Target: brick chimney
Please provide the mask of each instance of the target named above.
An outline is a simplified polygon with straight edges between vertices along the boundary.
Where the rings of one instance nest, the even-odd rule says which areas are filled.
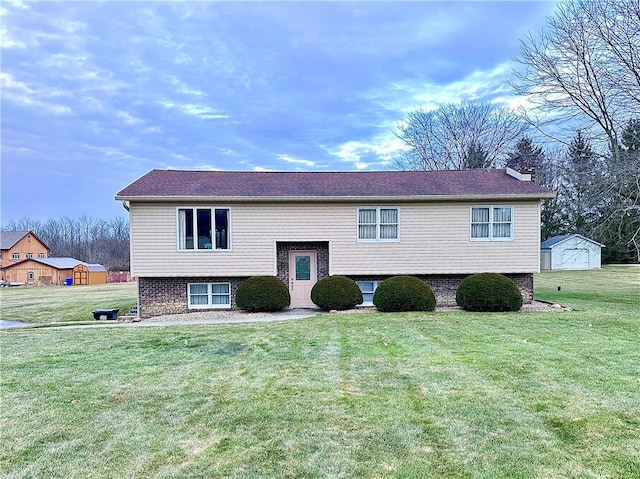
[[[533,159],[528,155],[516,154],[507,161],[506,166],[509,169],[514,170],[522,175],[529,175],[530,178],[533,179],[535,172],[535,165]]]

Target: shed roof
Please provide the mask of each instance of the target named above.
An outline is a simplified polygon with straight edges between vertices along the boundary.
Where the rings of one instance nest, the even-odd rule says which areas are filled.
[[[480,197],[531,198],[547,198],[555,196],[551,191],[532,182],[519,180],[508,174],[505,169],[485,170],[423,171],[328,172],[255,172],[164,170],[154,169],[129,185],[116,195],[116,199],[158,201],[169,199],[186,199],[222,198],[239,201],[260,199],[281,200],[315,200],[379,198],[404,198],[427,199]]]
[[[6,250],[10,249],[17,243],[26,236],[30,234],[38,240],[44,247],[48,249],[48,247],[36,234],[31,231],[2,231],[0,234],[0,250]]]
[[[99,264],[85,264],[86,267],[89,272],[107,272],[107,270],[103,265]]]
[[[560,235],[549,238],[541,243],[541,249],[550,249],[559,244],[572,238],[579,238],[600,246],[605,248],[605,245],[597,242],[593,240],[578,234],[567,234],[565,235]]]

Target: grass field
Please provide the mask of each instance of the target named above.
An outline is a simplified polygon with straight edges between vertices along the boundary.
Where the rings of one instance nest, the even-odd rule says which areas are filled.
[[[120,309],[120,315],[125,314],[137,301],[137,282],[129,283],[114,283],[99,285],[73,286],[25,287],[0,288],[0,319],[36,323],[64,322],[69,321],[93,321],[92,311],[96,309]]]
[[[285,323],[137,328],[39,329],[0,332],[2,354],[0,446],[0,476],[4,478],[633,478],[640,478],[640,286],[637,268],[608,268],[592,272],[544,273],[537,278],[537,297],[571,306],[575,311],[479,314],[459,312],[327,315]]]

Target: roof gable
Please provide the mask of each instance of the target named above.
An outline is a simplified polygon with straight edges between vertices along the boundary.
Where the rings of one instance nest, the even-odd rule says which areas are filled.
[[[606,246],[593,240],[578,234],[568,234],[564,235],[560,235],[549,238],[541,243],[541,249],[550,249],[559,244],[566,241],[574,238],[578,238],[603,247]]]
[[[32,231],[2,231],[0,234],[0,250],[9,250],[25,237],[30,234],[38,241],[47,249],[49,249],[47,245]]]
[[[554,196],[549,190],[529,181],[521,181],[507,174],[505,170],[406,171],[350,172],[239,172],[217,171],[153,170],[125,188],[116,195],[116,199],[130,200],[145,199],[149,200],[207,198],[244,199],[277,199],[290,200],[348,198],[410,198],[473,197],[515,197],[544,198]]]

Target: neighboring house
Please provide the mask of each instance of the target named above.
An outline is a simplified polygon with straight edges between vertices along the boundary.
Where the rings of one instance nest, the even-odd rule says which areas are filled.
[[[49,247],[40,240],[34,232],[30,231],[4,231],[0,233],[0,251],[1,269],[25,259],[37,258],[38,259],[47,258],[49,255]],[[1,279],[5,279],[4,272]]]
[[[532,301],[533,274],[540,270],[540,199],[553,197],[553,193],[531,182],[529,176],[505,169],[420,172],[241,172],[152,170],[115,195],[130,212],[131,250],[131,271],[138,279],[139,314],[143,317],[201,309],[233,307],[236,288],[244,280],[253,275],[276,275],[291,290],[291,307],[313,307],[309,292],[317,280],[328,275],[345,275],[358,282],[369,305],[378,282],[397,274],[412,274],[426,281],[433,289],[440,303],[453,303],[457,286],[466,275],[482,272],[501,272],[513,279],[521,290],[525,301]]]
[[[550,238],[541,243],[541,269],[546,270],[572,270],[595,269],[601,268],[601,249],[604,245],[578,234],[569,234]]]
[[[11,284],[42,284],[47,285],[74,284],[74,278],[79,280],[84,277],[85,282],[81,282],[78,284],[99,284],[106,283],[107,271],[100,265],[89,265],[74,258],[62,257],[60,258],[26,259],[10,265],[4,268],[5,280]],[[102,272],[100,276],[92,277],[90,271],[95,271],[101,268]],[[86,275],[82,275],[82,271],[86,271]],[[90,279],[95,282],[89,283]],[[100,279],[104,276],[104,280]]]

